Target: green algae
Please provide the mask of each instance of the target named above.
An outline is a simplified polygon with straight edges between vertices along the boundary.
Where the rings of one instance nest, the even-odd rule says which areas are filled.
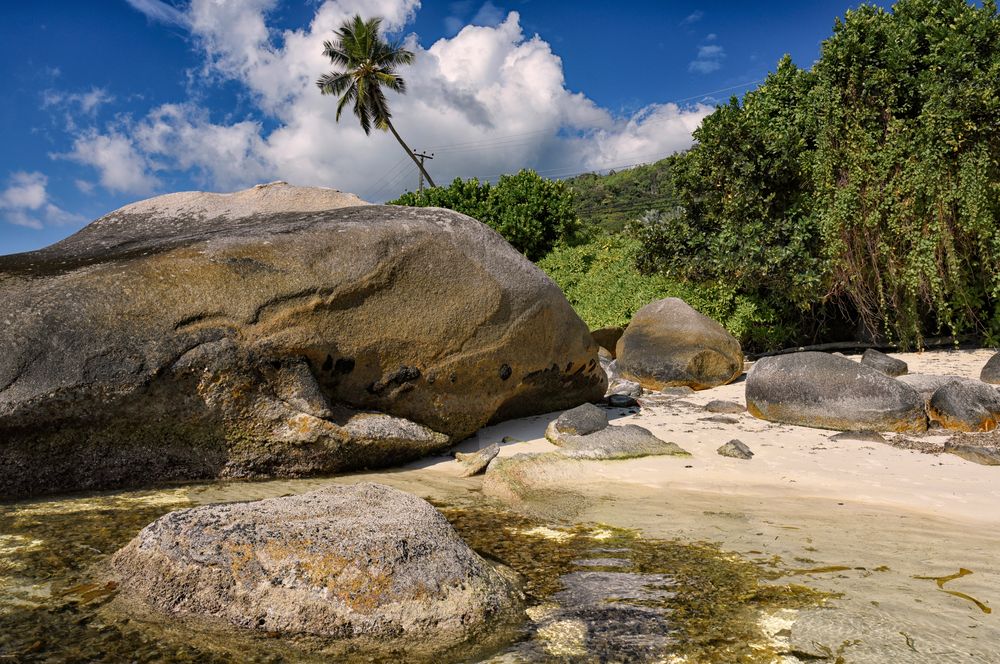
[[[985,614],[991,614],[992,610],[987,604],[965,593],[959,591],[949,590],[944,588],[945,584],[972,574],[974,573],[970,570],[961,567],[956,573],[950,575],[938,577],[928,576],[915,576],[912,578],[923,580],[933,580],[941,591],[945,593],[973,603],[978,608]]]
[[[582,569],[577,561],[610,555],[628,562],[628,571],[652,577],[665,574],[671,578],[670,592],[655,600],[626,600],[636,604],[662,609],[671,623],[673,644],[668,654],[690,662],[749,664],[772,661],[778,656],[758,623],[762,613],[819,606],[832,596],[798,584],[771,583],[783,574],[724,551],[712,543],[646,539],[637,531],[600,525],[576,525],[555,529],[518,513],[489,508],[440,508],[462,537],[480,554],[509,566],[522,575],[529,601],[538,605],[562,588],[561,576]],[[587,566],[587,570],[600,569],[623,571],[620,567],[607,568]]]
[[[0,661],[37,662],[187,662],[203,664],[328,661],[333,652],[314,640],[242,633],[225,636],[170,619],[159,624],[109,611],[118,590],[97,572],[106,559],[149,523],[169,511],[188,506],[192,487],[172,490],[98,495],[0,506]],[[655,599],[610,599],[615,603],[651,606],[665,614],[670,632],[670,653],[690,662],[768,663],[776,655],[760,625],[760,617],[770,611],[818,606],[829,596],[800,585],[775,583],[785,573],[777,560],[749,561],[709,543],[647,539],[635,531],[598,525],[554,525],[497,507],[483,507],[472,494],[458,503],[437,505],[469,545],[486,557],[511,567],[521,575],[529,605],[540,607],[563,589],[563,577],[577,571],[624,571],[653,578],[665,574],[673,582]],[[348,654],[351,661],[386,662],[394,658],[355,650]],[[438,657],[435,662],[474,661],[468,648]],[[529,627],[511,640],[535,638]],[[594,652],[573,661],[594,661]]]

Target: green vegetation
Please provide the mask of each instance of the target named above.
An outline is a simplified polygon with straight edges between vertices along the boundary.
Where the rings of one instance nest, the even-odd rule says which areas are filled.
[[[544,179],[532,170],[523,170],[516,174],[502,176],[495,186],[475,179],[465,180],[457,179],[448,187],[433,187],[420,192],[408,192],[389,204],[424,207],[431,206],[448,208],[468,215],[486,223],[531,260],[538,261],[557,244],[575,241],[581,227],[573,208],[572,194],[564,183]]]
[[[397,132],[391,122],[391,113],[382,87],[401,94],[406,92],[405,80],[395,72],[399,66],[411,64],[415,54],[396,43],[389,43],[382,39],[380,32],[382,18],[363,19],[356,14],[352,19],[346,20],[336,32],[334,41],[325,41],[323,55],[329,58],[332,64],[343,69],[324,74],[316,82],[323,95],[340,95],[335,118],[338,122],[346,105],[353,102],[353,111],[366,135],[370,134],[371,128],[390,131],[433,187],[433,181],[422,164]]]
[[[575,211],[584,225],[603,232],[621,232],[636,215],[658,206],[671,206],[675,204],[674,182],[671,176],[671,166],[676,157],[669,157],[653,164],[643,165],[605,175],[583,174],[565,181],[574,196]]]
[[[583,245],[558,247],[537,264],[562,288],[578,315],[592,328],[626,325],[636,310],[654,300],[669,297],[679,297],[701,312],[717,320],[748,347],[763,347],[775,340],[781,343],[789,340],[791,332],[772,310],[765,304],[738,293],[735,288],[718,283],[699,283],[685,282],[663,274],[643,275],[635,266],[641,247],[636,240],[624,234],[604,234]]]
[[[642,304],[673,294],[720,321],[752,351],[849,338],[918,347],[930,335],[975,335],[993,345],[1000,341],[1000,20],[996,0],[973,4],[963,0],[899,0],[891,12],[867,5],[846,13],[823,44],[820,58],[810,70],[798,68],[787,55],[758,88],[717,108],[696,131],[693,149],[650,165],[606,175],[581,175],[558,186],[531,175],[532,184],[496,198],[488,185],[457,180],[449,189],[403,196],[399,203],[450,206],[488,222],[547,270],[590,326],[623,324]]]
[[[919,346],[925,334],[979,333],[995,339],[1000,327],[1000,23],[993,0],[977,7],[960,0],[900,0],[891,13],[865,5],[838,22],[813,70],[800,70],[786,57],[758,89],[717,109],[695,133],[698,144],[673,164],[677,212],[648,218],[632,228],[644,249],[637,264],[645,272],[659,272],[692,281],[718,281],[763,304],[796,327],[796,337],[806,340],[852,331],[865,339],[879,338]]]

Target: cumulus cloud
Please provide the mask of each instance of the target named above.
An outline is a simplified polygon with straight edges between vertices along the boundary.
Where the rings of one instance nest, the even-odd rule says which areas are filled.
[[[51,156],[71,160],[97,169],[101,185],[107,190],[118,193],[147,194],[154,190],[158,183],[157,179],[150,171],[151,166],[146,155],[139,151],[130,137],[116,131],[102,134],[89,130],[75,139],[72,152]]]
[[[376,131],[366,137],[351,114],[335,122],[336,99],[320,95],[314,80],[333,67],[321,55],[322,43],[341,22],[355,13],[384,16],[384,29],[398,35],[415,16],[419,0],[327,0],[318,6],[310,24],[302,29],[277,31],[270,22],[278,0],[191,0],[183,15],[204,61],[203,76],[238,81],[249,93],[260,113],[268,118],[267,127],[254,119],[218,120],[192,102],[163,105],[123,127],[81,134],[68,158],[96,167],[102,187],[136,193],[156,187],[156,174],[171,169],[193,172],[211,188],[234,189],[265,180],[284,179],[298,184],[332,186],[357,193],[370,200],[384,200],[416,185],[416,169],[390,134]],[[455,3],[451,10],[474,15],[471,24],[425,48],[410,34],[404,44],[417,55],[414,64],[401,72],[408,83],[408,95],[390,95],[394,126],[413,149],[436,153],[428,168],[439,185],[458,177],[493,178],[529,166],[550,177],[610,168],[659,158],[691,144],[691,132],[711,109],[704,106],[653,105],[629,118],[617,117],[585,96],[566,88],[561,59],[541,37],[524,34],[517,11],[504,14],[492,3]]]
[[[9,176],[7,186],[0,193],[0,216],[9,223],[34,229],[41,229],[46,224],[58,225],[83,221],[82,217],[65,211],[51,202],[47,190],[48,178],[40,172],[15,172]]]
[[[707,74],[719,70],[722,66],[722,62],[726,56],[724,48],[716,44],[707,44],[699,47],[696,59],[689,63],[689,71],[701,74]],[[713,41],[716,35],[709,35],[709,40]]]

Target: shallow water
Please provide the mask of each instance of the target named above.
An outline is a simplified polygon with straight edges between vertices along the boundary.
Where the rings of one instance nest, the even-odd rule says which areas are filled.
[[[224,638],[171,624],[151,625],[104,611],[116,589],[97,582],[96,568],[144,526],[167,511],[203,504],[263,498],[310,491],[328,482],[378,481],[420,495],[435,503],[477,551],[521,572],[529,600],[528,621],[500,652],[472,658],[497,662],[562,661],[762,662],[1000,662],[1000,629],[990,604],[1000,596],[1000,576],[994,561],[1000,538],[994,530],[943,522],[915,514],[854,508],[829,501],[794,501],[658,491],[622,484],[588,487],[592,496],[570,522],[532,518],[506,509],[481,496],[478,478],[458,479],[419,469],[335,478],[254,483],[222,483],[49,499],[0,505],[0,661],[280,662],[331,661],[328,653],[310,652],[308,644],[259,636]],[[467,661],[470,653],[455,653],[449,659]]]

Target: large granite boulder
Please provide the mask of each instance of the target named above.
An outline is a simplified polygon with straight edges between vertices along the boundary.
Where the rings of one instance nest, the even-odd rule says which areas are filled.
[[[884,431],[917,432],[926,430],[927,423],[923,399],[917,391],[877,370],[840,356],[816,352],[803,352],[761,358],[747,376],[746,399],[749,412],[756,417],[766,420],[811,427],[844,431]]]
[[[444,517],[424,500],[389,487],[368,483],[351,486],[332,486],[308,494],[241,503],[208,506],[171,512],[151,524],[111,558],[111,573],[121,589],[111,610],[142,618],[165,614],[211,629],[241,628],[252,633],[309,636],[354,644],[370,656],[401,649],[410,654],[442,651],[469,640],[489,643],[502,627],[521,619],[523,598],[514,572],[488,563],[465,544]]]
[[[935,391],[927,405],[927,412],[930,419],[947,429],[969,432],[981,432],[992,431],[1000,421],[1000,390],[989,384],[972,380],[951,381]]]
[[[980,375],[980,380],[987,383],[1000,385],[1000,353],[995,353],[990,359],[983,368]]]
[[[97,220],[72,237],[40,251],[0,257],[0,299],[4,304],[0,337],[0,499],[64,490],[108,488],[190,478],[296,476],[399,463],[444,448],[490,422],[567,408],[603,397],[607,381],[588,330],[550,279],[484,224],[450,210],[367,205],[350,195],[277,183],[234,194],[174,194],[127,206]]]
[[[637,311],[617,344],[617,367],[623,377],[637,382],[647,389],[656,390],[674,386],[688,386],[698,390],[733,382],[743,372],[743,356],[739,342],[715,321],[701,314],[678,298],[667,298],[652,303]]]

